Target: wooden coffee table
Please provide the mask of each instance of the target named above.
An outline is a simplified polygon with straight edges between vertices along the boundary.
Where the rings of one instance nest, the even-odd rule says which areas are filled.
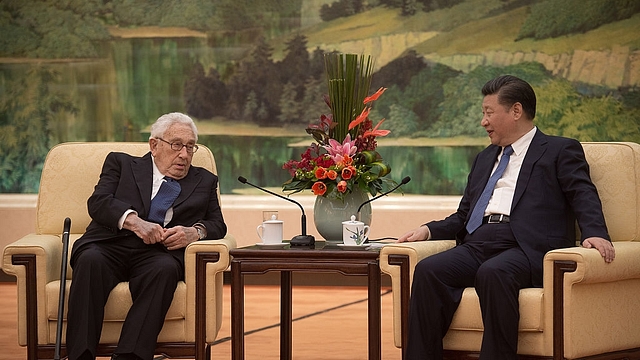
[[[381,275],[379,265],[379,249],[349,250],[339,246],[334,242],[316,241],[315,247],[292,247],[288,244],[279,248],[252,246],[230,250],[231,259],[231,316],[232,338],[232,359],[239,360],[244,358],[244,274],[264,274],[271,271],[279,271],[281,275],[281,315],[280,338],[280,358],[287,360],[292,359],[292,272],[337,272],[345,275],[368,276],[368,343],[369,359],[379,360],[381,356]]]

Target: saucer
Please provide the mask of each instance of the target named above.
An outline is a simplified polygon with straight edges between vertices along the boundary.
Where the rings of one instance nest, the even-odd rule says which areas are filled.
[[[343,248],[347,250],[364,250],[366,249],[371,245],[366,243],[359,245],[353,245],[341,243],[337,244],[336,245]]]
[[[262,242],[261,242],[254,244],[257,246],[267,248],[280,248],[285,246],[289,243],[281,242],[283,243],[266,244]]]

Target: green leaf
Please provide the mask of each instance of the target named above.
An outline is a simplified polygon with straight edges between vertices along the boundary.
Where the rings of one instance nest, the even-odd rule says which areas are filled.
[[[374,59],[369,55],[364,55],[333,53],[325,54],[325,65],[331,110],[333,116],[333,120],[338,125],[329,133],[330,138],[342,142],[348,133],[351,133],[353,140],[357,133],[357,127],[353,129],[349,132],[348,127],[350,122],[356,118],[362,111],[364,107],[363,100],[368,96],[374,67]]]

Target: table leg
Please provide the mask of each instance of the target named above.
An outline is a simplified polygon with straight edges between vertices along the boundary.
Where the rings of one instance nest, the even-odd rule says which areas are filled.
[[[231,263],[231,315],[232,337],[232,360],[244,360],[244,279],[240,267],[240,263],[232,260]]]
[[[292,359],[292,280],[291,271],[281,271],[281,301],[280,342],[280,360],[288,360]]]
[[[368,328],[369,332],[368,336],[369,340],[369,360],[381,360],[381,277],[379,265],[377,261],[369,263],[368,268]]]

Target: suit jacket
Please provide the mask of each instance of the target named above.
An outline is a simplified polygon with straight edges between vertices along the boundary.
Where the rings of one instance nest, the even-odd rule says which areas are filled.
[[[532,281],[535,286],[542,286],[542,276],[543,256],[552,249],[576,246],[576,219],[581,233],[580,242],[586,238],[596,236],[610,240],[602,211],[602,207],[597,191],[590,178],[589,169],[581,144],[577,140],[546,135],[537,129],[523,162],[517,181],[510,216],[510,222],[513,233],[518,243],[529,259],[532,269]],[[463,242],[467,233],[465,227],[471,212],[491,174],[497,157],[501,150],[501,146],[491,145],[477,155],[470,172],[467,185],[457,211],[445,219],[428,223],[432,239],[450,239],[455,237],[458,243]]]
[[[118,230],[118,221],[127,209],[134,209],[142,219],[146,219],[150,208],[153,172],[152,157],[150,152],[142,157],[136,157],[124,153],[112,152],[106,157],[98,183],[87,203],[89,214],[92,219],[86,230],[85,234],[74,243],[71,258],[72,267],[76,251],[85,244],[97,241],[107,241],[125,237],[137,236],[127,229]],[[181,191],[173,206],[173,217],[166,227],[172,227],[177,225],[191,226],[199,222],[206,227],[208,240],[223,238],[227,231],[217,197],[217,176],[203,168],[191,166],[185,178],[179,180]],[[168,251],[184,265],[184,248]]]

